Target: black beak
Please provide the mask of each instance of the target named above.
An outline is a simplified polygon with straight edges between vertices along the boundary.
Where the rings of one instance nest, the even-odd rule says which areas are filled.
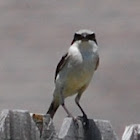
[[[81,39],[83,41],[88,41],[89,40],[86,36]]]

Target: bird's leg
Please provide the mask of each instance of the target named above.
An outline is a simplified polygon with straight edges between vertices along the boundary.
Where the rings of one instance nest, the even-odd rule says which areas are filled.
[[[73,118],[73,120],[75,120],[74,116],[70,113],[66,106],[64,101],[64,97],[62,92],[60,92],[60,103],[64,109],[68,116]]]
[[[82,118],[84,127],[88,128],[87,127],[89,126],[89,122],[87,116],[82,108],[79,103],[80,99],[81,96],[85,88],[81,90],[80,89],[80,93],[79,91],[75,99],[75,101],[77,105],[80,109],[83,115],[83,117]]]
[[[75,119],[75,118],[69,111],[66,107],[64,103],[63,102],[62,106],[66,112],[68,116],[68,117],[72,117],[74,121]]]

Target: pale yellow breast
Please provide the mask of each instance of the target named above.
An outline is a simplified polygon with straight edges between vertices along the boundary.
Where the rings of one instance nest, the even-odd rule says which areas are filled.
[[[80,90],[83,86],[87,85],[87,83],[89,83],[92,77],[92,73],[90,74],[87,72],[80,72],[79,70],[79,75],[77,72],[77,75],[73,76],[74,75],[69,76],[69,77],[65,84],[64,96],[67,97],[67,96],[71,96],[77,93],[79,89]]]

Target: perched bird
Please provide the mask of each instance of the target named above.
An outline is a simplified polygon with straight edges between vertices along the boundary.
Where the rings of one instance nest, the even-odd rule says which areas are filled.
[[[69,96],[71,96],[77,94],[75,101],[78,106],[83,114],[83,118],[87,120],[87,116],[82,108],[79,103],[80,98],[82,94],[88,86],[90,82],[95,71],[97,70],[99,63],[98,47],[96,39],[95,33],[89,30],[80,30],[74,34],[74,38],[68,51],[61,59],[57,66],[55,76],[55,89],[53,95],[53,99],[51,104],[46,114],[50,114],[51,118],[53,118],[56,111],[61,104],[62,106],[68,115],[74,119],[75,119],[69,111],[65,105],[65,98]]]

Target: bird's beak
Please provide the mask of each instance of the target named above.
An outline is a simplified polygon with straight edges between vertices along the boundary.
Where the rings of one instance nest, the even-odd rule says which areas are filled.
[[[80,40],[83,41],[87,41],[90,40],[86,37],[88,36],[82,36],[84,37]]]

